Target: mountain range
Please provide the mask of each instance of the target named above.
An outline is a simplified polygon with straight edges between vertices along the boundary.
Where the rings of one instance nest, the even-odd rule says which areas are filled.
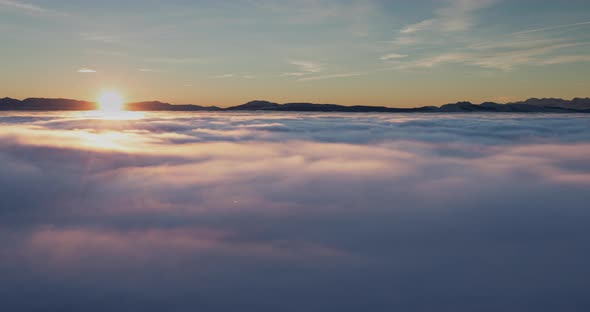
[[[399,108],[376,106],[346,106],[334,104],[292,103],[281,104],[265,101],[252,101],[241,105],[225,108],[214,106],[202,106],[191,104],[178,105],[154,101],[138,102],[125,104],[126,110],[133,111],[282,111],[305,112],[378,112],[401,113],[455,113],[478,112],[544,113],[590,113],[590,98],[576,98],[569,100],[550,98],[541,99],[532,98],[525,101],[508,103],[504,104],[491,102],[476,104],[468,102],[460,102],[439,106],[428,106],[413,108]],[[0,102],[0,111],[84,111],[97,109],[97,104],[93,102],[67,99],[29,98],[22,100],[3,98]]]

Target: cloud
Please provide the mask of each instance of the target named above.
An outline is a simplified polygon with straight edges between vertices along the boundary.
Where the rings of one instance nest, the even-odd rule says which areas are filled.
[[[488,56],[475,55],[468,63],[486,68],[491,68],[503,70],[512,70],[515,66],[533,65],[537,66],[542,65],[558,64],[588,61],[589,58],[582,56],[555,56],[552,53],[569,49],[575,47],[582,46],[588,43],[567,43],[563,44],[548,45],[529,49],[524,49],[506,52],[499,52],[494,55]]]
[[[296,81],[301,82],[322,80],[360,76],[368,74],[369,72],[330,73],[322,74],[326,71],[323,65],[315,62],[309,61],[297,60],[293,60],[289,62],[293,65],[298,66],[300,70],[297,72],[284,73],[282,76],[299,77]]]
[[[224,74],[216,76],[216,78],[231,78],[235,77],[235,74]]]
[[[435,20],[429,19],[430,20],[425,20],[421,22],[414,24],[408,25],[401,30],[400,29],[400,33],[405,34],[409,34],[424,30],[430,28],[435,22]]]
[[[256,307],[257,311],[297,310],[338,311],[372,310],[376,305],[383,310],[423,311],[484,309],[549,311],[587,302],[584,269],[590,258],[588,247],[587,189],[590,185],[590,124],[584,115],[540,114],[465,115],[294,113],[203,113],[195,114],[147,113],[140,119],[110,120],[88,114],[58,112],[53,114],[0,114],[0,261],[2,308],[9,310],[58,310],[64,306],[83,311],[124,310],[160,311],[165,309],[235,311],[236,307]],[[408,281],[419,282],[419,287],[408,287]],[[564,294],[555,296],[555,284]]]
[[[589,61],[585,54],[572,55],[568,53],[576,48],[583,48],[588,46],[588,42],[574,42],[566,39],[542,38],[521,38],[507,38],[497,41],[479,41],[468,43],[463,42],[462,52],[454,52],[458,49],[454,48],[432,55],[428,55],[411,59],[407,58],[397,60],[391,69],[398,70],[408,69],[431,68],[447,64],[457,64],[506,71],[510,71],[522,66],[541,66]]]
[[[96,73],[97,71],[93,69],[87,68],[82,68],[76,71],[79,73]]]
[[[420,59],[410,62],[403,63],[399,63],[393,68],[398,69],[403,69],[426,68],[433,68],[433,67],[445,64],[449,64],[466,63],[473,58],[473,55],[464,53],[450,53],[446,54],[442,54],[431,57],[424,58]]]
[[[499,0],[481,0],[475,1],[453,0],[445,0],[443,6],[434,10],[432,17],[413,24],[407,25],[401,29],[397,36],[387,44],[399,51],[403,51],[409,48],[418,48],[427,52],[419,53],[418,59],[399,60],[397,65],[391,69],[430,68],[442,64],[469,62],[478,56],[469,46],[472,40],[469,35],[478,23],[478,16],[479,12],[500,2]],[[482,53],[482,57],[490,56],[490,51],[486,51],[486,55]],[[407,55],[407,53],[395,53],[392,55]],[[414,51],[411,55],[417,55]]]
[[[215,78],[222,79],[233,78],[250,79],[254,79],[258,78],[254,75],[248,74],[230,73],[228,74],[224,74],[216,76],[215,77]]]
[[[476,28],[481,11],[502,2],[498,0],[467,1],[461,0],[443,1],[444,5],[434,11],[432,17],[417,23],[404,26],[392,41],[387,42],[389,49],[394,48],[396,52],[392,55],[413,55],[409,57],[393,59],[392,65],[389,70],[429,69],[444,65],[452,65],[475,66],[486,70],[491,69],[505,71],[510,71],[526,66],[541,66],[570,63],[587,62],[586,54],[583,49],[588,44],[578,38],[567,36],[546,36],[541,34],[553,30],[586,26],[589,22],[583,22],[525,30],[503,35],[486,35],[486,40],[481,40],[480,29]]]
[[[312,61],[302,60],[290,60],[289,63],[299,68],[297,72],[290,72],[284,73],[280,76],[287,77],[303,77],[320,74],[326,70],[323,65]],[[312,76],[307,78],[313,78]]]
[[[307,73],[299,72],[294,72],[290,73],[285,73],[281,76],[291,76],[298,77],[307,75]]]
[[[107,27],[100,27],[95,30],[80,32],[79,35],[83,40],[97,42],[102,44],[115,45],[126,47],[138,47],[138,43],[147,40],[156,40],[171,36],[173,34],[179,31],[176,24],[164,24],[166,25],[150,23],[152,24],[142,25],[138,24],[123,28],[119,28],[115,30],[111,30]],[[147,58],[147,60],[156,60],[160,58],[154,57],[156,58]],[[171,59],[164,56],[161,60]]]
[[[538,28],[512,33],[512,35],[521,35],[530,34],[538,32],[542,32],[560,29],[567,28],[571,28],[575,27],[580,26],[590,25],[590,21],[585,21],[587,22],[582,22],[569,24],[554,26]]]
[[[449,37],[458,34],[462,34],[471,31],[477,23],[477,13],[482,10],[490,7],[500,2],[500,0],[478,0],[474,1],[456,0],[447,0],[443,1],[445,5],[433,11],[434,16],[416,23],[407,25],[401,29],[395,39],[389,43],[395,47],[404,47],[422,44],[432,45],[434,43],[438,42],[443,38],[447,39],[443,42],[449,43]]]
[[[315,62],[303,60],[290,60],[289,63],[299,68],[300,72],[292,73],[287,73],[284,75],[295,76],[310,74],[316,74],[322,72],[324,69],[323,65],[320,64]]]
[[[403,58],[408,57],[408,55],[395,53],[390,53],[392,54],[388,54],[381,57],[380,59],[385,61],[389,60],[393,60]]]
[[[590,55],[560,55],[562,56],[558,56],[542,60],[541,63],[546,65],[563,64],[573,63],[584,62],[590,62]]]
[[[359,73],[355,72],[353,73],[340,73],[324,75],[314,76],[301,78],[296,81],[302,82],[311,81],[323,80],[339,78],[343,78],[354,77],[364,75],[367,73]]]
[[[394,39],[394,40],[384,42],[389,45],[397,48],[400,47],[405,47],[417,45],[421,43],[423,43],[422,39],[414,36],[399,36]]]
[[[427,19],[417,23],[408,25],[399,31],[402,34],[412,34],[424,31],[447,32],[467,31],[476,23],[476,17],[473,15],[478,11],[492,6],[501,1],[498,0],[477,0],[473,1],[459,0],[447,0],[447,5],[435,11],[435,18]]]
[[[67,16],[68,14],[61,12],[41,7],[27,2],[11,0],[0,0],[0,7],[2,6],[14,9],[20,10],[27,13],[44,15],[53,16]]]

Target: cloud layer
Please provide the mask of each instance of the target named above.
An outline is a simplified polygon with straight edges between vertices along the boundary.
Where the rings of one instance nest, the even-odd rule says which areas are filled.
[[[590,234],[587,190],[590,185],[590,118],[582,115],[451,115],[215,113],[126,115],[121,118],[107,119],[89,114],[0,114],[0,292],[0,307],[4,310],[72,310],[215,311],[253,310],[338,311],[462,311],[583,310],[590,305],[586,292],[587,238]]]

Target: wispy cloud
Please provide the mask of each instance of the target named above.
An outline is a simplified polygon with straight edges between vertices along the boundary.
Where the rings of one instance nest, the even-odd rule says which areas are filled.
[[[245,79],[255,79],[258,77],[249,73],[226,73],[228,74],[224,74],[216,76],[213,78],[222,79],[236,78]]]
[[[564,59],[557,61],[561,56],[555,56],[554,53],[560,51],[566,51],[570,48],[581,46],[588,43],[566,43],[564,44],[557,44],[528,49],[522,49],[513,51],[496,53],[492,55],[487,55],[475,54],[468,62],[468,63],[486,68],[498,69],[508,71],[513,69],[517,66],[534,65],[548,65],[553,64],[566,63]],[[575,62],[584,61],[584,59],[570,59],[569,62]],[[554,61],[547,62],[552,59]]]
[[[397,69],[401,69],[424,68],[431,68],[442,64],[455,63],[463,63],[473,58],[472,54],[460,53],[445,53],[447,54],[442,54],[431,57],[422,58],[414,61],[400,64],[394,68]]]
[[[291,60],[290,63],[291,64],[296,66],[299,67],[300,71],[310,73],[318,73],[322,71],[324,67],[320,64],[315,62],[310,61],[298,60]]]
[[[87,68],[82,68],[77,70],[78,73],[97,73],[97,71],[93,69]]]
[[[406,34],[411,34],[423,31],[452,32],[463,31],[469,30],[477,21],[475,14],[478,11],[496,4],[500,0],[450,0],[447,5],[435,11],[434,17],[429,19],[424,20],[417,23],[408,25],[401,29],[399,33]]]
[[[409,34],[417,32],[426,29],[430,27],[434,24],[435,20],[433,19],[428,19],[414,24],[408,25],[401,30],[400,29],[400,33],[405,34]]]
[[[572,63],[585,62],[590,62],[590,55],[562,55],[560,56],[551,57],[549,58],[541,61],[541,64],[547,65],[564,64]]]
[[[316,62],[304,60],[289,60],[289,63],[297,67],[299,71],[285,73],[281,76],[287,76],[300,77],[320,73],[324,71],[324,66]]]
[[[139,42],[147,40],[155,40],[167,37],[178,32],[177,25],[173,24],[162,25],[158,24],[147,24],[140,27],[128,27],[114,30],[110,30],[102,26],[94,29],[81,32],[79,34],[82,40],[106,44],[112,45],[129,46],[135,46]]]
[[[289,73],[285,73],[281,76],[288,76],[299,77],[307,75],[307,73],[297,72],[293,72]]]
[[[354,73],[341,73],[325,75],[307,77],[301,78],[296,81],[300,82],[313,81],[330,79],[354,77],[364,75],[368,73],[364,73],[356,72]]]
[[[299,67],[299,71],[295,72],[285,73],[281,76],[286,76],[297,77],[297,82],[301,82],[323,80],[331,79],[352,77],[364,75],[368,74],[370,72],[331,72],[333,73],[326,72],[324,65],[316,62],[304,60],[290,60],[289,63],[298,67]],[[399,57],[403,57],[401,54]]]
[[[8,7],[14,9],[33,14],[51,15],[56,16],[67,16],[68,14],[66,13],[49,9],[23,1],[9,0],[0,0],[0,6]]]
[[[217,78],[223,79],[226,78],[231,78],[235,77],[235,74],[231,73],[232,74],[224,74],[216,76],[214,77]]]
[[[479,0],[475,1],[461,0],[446,0],[446,5],[434,10],[432,17],[413,24],[407,25],[401,29],[393,41],[389,42],[390,48],[395,48],[395,53],[391,53],[391,58],[386,55],[380,59],[395,64],[389,69],[426,69],[448,64],[465,65],[505,71],[510,71],[523,66],[537,66],[588,61],[590,53],[585,54],[583,50],[573,48],[588,45],[577,38],[562,36],[541,36],[541,32],[590,25],[590,21],[525,30],[504,35],[486,36],[487,40],[482,41],[477,34],[480,12],[501,2],[501,0]],[[398,55],[406,55],[409,48],[413,57],[398,57]]]
[[[381,57],[380,59],[385,61],[390,60],[398,59],[408,57],[408,55],[395,53],[390,53],[392,54],[388,54]]]
[[[422,39],[415,36],[400,36],[390,41],[386,41],[385,43],[389,44],[395,47],[404,47],[416,45],[422,43],[423,41]]]
[[[488,51],[501,50],[505,51],[510,50],[528,49],[559,44],[566,42],[561,38],[519,38],[516,40],[513,38],[508,37],[495,40],[483,41],[479,41],[472,43],[465,44],[465,48],[471,50],[483,51],[488,50]]]
[[[517,49],[504,52],[485,50],[481,51],[473,50],[461,53],[451,52],[436,55],[417,59],[407,62],[401,62],[392,68],[397,70],[402,69],[432,68],[440,65],[449,64],[460,64],[479,67],[489,69],[494,69],[506,71],[510,71],[519,66],[534,65],[532,66],[585,62],[590,61],[590,55],[555,55],[555,52],[590,44],[588,43],[562,43],[542,46],[524,49]]]
[[[534,29],[523,31],[512,33],[512,35],[518,35],[529,34],[539,32],[548,31],[566,28],[570,28],[580,26],[590,25],[590,21],[586,21],[586,22],[575,23],[563,25],[554,26],[541,28]]]
[[[462,33],[471,30],[478,22],[478,17],[477,13],[483,9],[488,8],[502,0],[446,0],[444,6],[434,10],[433,16],[415,23],[404,26],[398,33],[394,39],[387,43],[395,47],[403,47],[414,46],[420,44],[429,44],[440,40],[441,36],[448,36],[455,33]]]

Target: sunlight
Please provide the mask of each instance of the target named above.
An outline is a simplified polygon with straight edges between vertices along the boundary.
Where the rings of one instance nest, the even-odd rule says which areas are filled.
[[[100,150],[125,150],[126,146],[130,145],[129,138],[126,134],[119,132],[92,133],[85,132],[80,132],[77,134],[82,141],[80,145],[82,146],[91,147]]]
[[[129,121],[138,120],[144,118],[146,114],[144,112],[130,111],[126,111],[122,110],[118,111],[113,110],[113,111],[96,110],[94,111],[89,111],[77,112],[71,115],[74,117],[95,119],[104,120],[118,120],[120,121],[125,120]]]
[[[105,91],[100,94],[98,101],[98,110],[104,112],[118,112],[123,111],[124,107],[124,102],[122,96],[116,92],[110,91]]]

